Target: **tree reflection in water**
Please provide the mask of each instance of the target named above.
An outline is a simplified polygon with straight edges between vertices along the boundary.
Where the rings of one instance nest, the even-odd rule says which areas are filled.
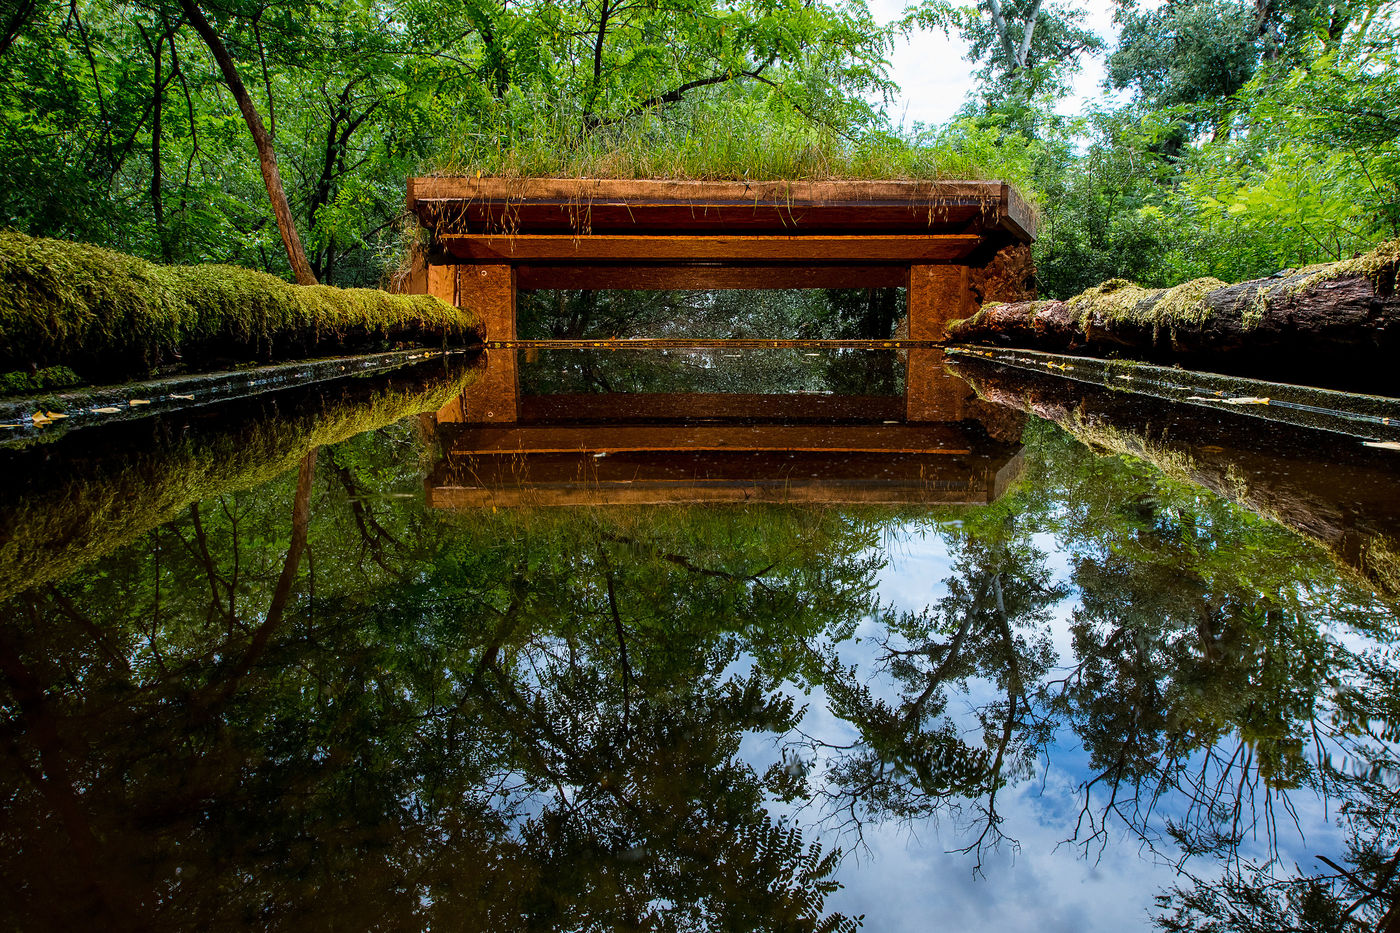
[[[842,929],[854,921],[824,912],[841,852],[803,838],[798,820],[773,816],[782,799],[853,830],[870,821],[951,818],[975,868],[988,847],[1016,840],[998,798],[1074,743],[1087,752],[1078,819],[1062,831],[1095,858],[1121,827],[1189,871],[1162,899],[1161,924],[1173,929],[1376,929],[1394,921],[1397,886],[1395,615],[1296,535],[1126,458],[1100,458],[1043,423],[1030,429],[1027,478],[995,506],[939,512],[755,508],[429,513],[407,491],[422,482],[412,431],[379,431],[323,450],[301,470],[250,491],[209,499],[78,573],[10,600],[0,638],[4,712],[3,910],[10,925],[69,927],[99,919],[111,928],[346,926],[557,929]],[[1250,839],[1286,833],[1299,794],[1326,796],[1351,840],[1323,873],[1249,861]],[[892,537],[923,534],[948,553],[952,573],[926,610],[909,612],[882,602],[877,586]],[[840,744],[811,730],[796,696],[812,689],[858,737]],[[876,663],[851,663],[848,650],[859,627],[876,620]],[[740,753],[746,736],[776,742],[781,760],[765,770]],[[1072,655],[1057,657],[1050,628],[1067,617]]]
[[[366,437],[322,451],[314,471],[203,504],[70,580],[17,598],[0,652],[7,689],[5,900],[12,918],[67,928],[95,915],[110,927],[351,926],[510,928],[842,929],[852,922],[821,913],[838,857],[767,817],[764,780],[735,757],[745,731],[786,732],[797,713],[775,686],[790,663],[782,635],[811,633],[868,603],[876,525],[831,514],[602,518],[568,515],[452,521],[393,495],[418,477],[397,436]],[[293,503],[312,499],[310,523],[288,522]],[[736,665],[741,646],[751,645],[762,664]],[[295,573],[295,597],[289,600],[285,568]],[[298,566],[298,523],[307,534]]]

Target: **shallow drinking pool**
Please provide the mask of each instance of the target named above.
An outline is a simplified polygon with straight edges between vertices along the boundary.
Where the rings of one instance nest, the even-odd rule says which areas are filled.
[[[0,595],[0,914],[10,928],[827,929],[863,920],[868,929],[1122,930],[1235,917],[1236,929],[1294,928],[1351,910],[1361,929],[1379,929],[1399,844],[1400,451],[1368,439],[1099,388],[974,360],[946,366],[938,351],[710,350],[660,352],[550,350],[335,383],[81,431],[3,450]]]

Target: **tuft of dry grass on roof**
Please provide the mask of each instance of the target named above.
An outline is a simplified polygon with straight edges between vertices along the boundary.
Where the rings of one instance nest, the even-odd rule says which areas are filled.
[[[428,168],[428,174],[485,176],[503,178],[598,178],[718,181],[725,180],[988,180],[1001,177],[994,166],[983,165],[948,148],[917,144],[892,133],[874,131],[846,134],[806,121],[787,120],[716,108],[696,108],[679,115],[659,110],[611,125],[585,126],[576,117],[541,110],[527,123],[499,132],[483,132],[454,141],[446,154]]]

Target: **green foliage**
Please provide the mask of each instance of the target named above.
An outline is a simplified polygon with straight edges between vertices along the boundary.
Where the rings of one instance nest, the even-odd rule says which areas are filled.
[[[1202,267],[1225,278],[1243,278],[1321,261],[1344,259],[1400,232],[1400,124],[1395,117],[1400,100],[1394,77],[1398,62],[1391,32],[1374,41],[1388,43],[1372,49],[1370,42],[1357,42],[1327,53],[1277,80],[1257,79],[1240,93],[1245,131],[1208,145],[1192,158],[1182,191],[1182,207],[1200,231]]]
[[[938,171],[926,154],[879,130],[875,101],[890,89],[884,59],[893,31],[874,23],[864,3],[802,3],[795,0],[689,1],[664,7],[615,3],[425,3],[409,0],[375,5],[277,2],[223,4],[207,10],[274,138],[281,172],[313,270],[323,283],[375,285],[397,264],[405,177],[442,167],[507,173],[598,172],[647,174],[929,177]],[[0,58],[0,150],[11,182],[0,194],[0,225],[39,235],[88,240],[166,262],[225,262],[285,274],[287,268],[247,130],[209,54],[173,2],[110,5],[83,1],[65,7],[44,2],[18,24],[12,43]]]
[[[1178,120],[1190,130],[1220,127],[1236,104],[1232,98],[1253,76],[1261,58],[1255,5],[1234,0],[1174,0],[1147,12],[1125,4],[1119,15],[1121,29],[1119,45],[1108,58],[1108,83],[1115,88],[1133,88],[1144,102],[1155,109],[1171,109]]]
[[[0,396],[13,395],[32,395],[80,385],[83,380],[69,368],[62,366],[52,366],[30,372],[21,371],[4,373],[0,378]]]
[[[518,303],[518,331],[524,339],[593,339],[617,336],[739,338],[888,339],[903,311],[902,289],[892,288],[838,290],[790,289],[752,289],[729,291],[538,291],[521,293]],[[558,362],[575,359],[565,354]]]
[[[1042,295],[1064,299],[1107,279],[1126,278],[1156,288],[1206,276],[1237,281],[1364,252],[1400,231],[1400,159],[1397,155],[1396,40],[1392,3],[1291,3],[1259,5],[1213,0],[1181,0],[1145,10],[1125,2],[1120,11],[1121,41],[1109,59],[1109,84],[1134,93],[1128,104],[1071,122],[1055,115],[1055,92],[1036,97],[988,89],[963,120],[945,129],[949,146],[977,146],[976,136],[995,126],[1002,136],[981,162],[1023,167],[1021,182],[1045,207],[1035,252]]]
[[[1400,230],[1395,33],[1392,0],[1298,0],[1260,5],[1230,0],[1174,0],[1148,8],[1125,0],[1117,13],[1120,40],[1109,58],[1109,84],[1133,96],[1112,111],[1066,118],[1058,114],[1071,75],[1103,46],[1077,9],[1015,0],[962,6],[931,0],[882,27],[863,4],[691,0],[664,8],[613,3],[425,3],[407,0],[375,6],[278,2],[222,5],[210,13],[271,131],[312,269],[323,282],[376,285],[400,262],[406,233],[396,228],[405,177],[423,172],[693,178],[1007,178],[1038,198],[1046,209],[1037,253],[1043,294],[1062,298],[1117,276],[1158,287],[1206,275],[1231,280],[1360,252]],[[0,154],[11,181],[0,194],[0,225],[36,234],[86,240],[169,262],[222,262],[287,272],[247,132],[206,49],[172,3],[107,5],[40,3],[15,20],[0,65]],[[891,90],[884,60],[896,36],[921,28],[955,32],[968,42],[983,83],[961,116],[946,126],[892,131],[878,106]]]
[[[328,286],[296,287],[268,274],[228,266],[166,267],[97,247],[0,232],[0,370],[30,365],[70,367],[90,382],[146,375],[177,362],[190,368],[218,363],[293,358],[375,346],[386,341],[462,342],[480,338],[480,323],[474,314],[430,296],[401,296],[374,289],[339,289]]]

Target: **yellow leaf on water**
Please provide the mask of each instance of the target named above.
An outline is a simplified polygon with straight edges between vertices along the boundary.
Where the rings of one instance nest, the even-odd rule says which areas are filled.
[[[1400,442],[1390,441],[1367,441],[1363,444],[1369,447],[1392,450],[1400,450]]]
[[[109,414],[118,413],[120,409],[113,407],[102,407],[91,410],[95,413],[104,414]]]
[[[177,394],[173,394],[168,397],[173,399],[190,400],[194,400],[194,395],[192,394],[185,395]]]
[[[150,404],[150,400],[140,399],[132,399],[128,401],[130,406],[146,405]]]

